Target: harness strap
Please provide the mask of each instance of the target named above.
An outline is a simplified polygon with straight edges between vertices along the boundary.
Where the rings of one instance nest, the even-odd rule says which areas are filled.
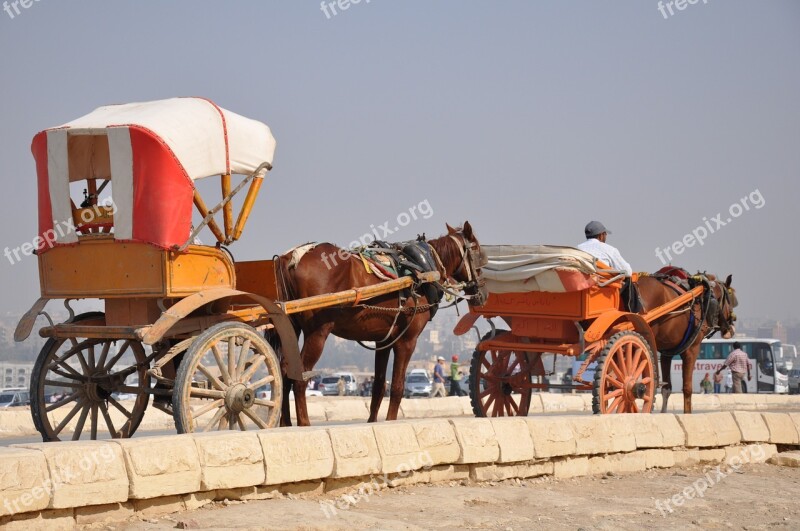
[[[457,271],[466,266],[466,253],[467,252],[466,245],[464,244],[457,238],[452,234],[448,236],[455,241],[460,252],[461,256],[461,260],[459,265],[453,272],[454,276]],[[472,282],[472,275],[471,268],[466,267],[467,282]]]
[[[700,334],[706,321],[707,314],[713,294],[711,288],[707,279],[703,278],[699,281],[704,285],[703,299],[701,301],[701,313],[699,319],[695,316],[694,307],[696,300],[694,300],[690,303],[689,314],[690,314],[687,329],[681,342],[677,347],[661,351],[662,355],[672,357],[683,354],[695,341]],[[664,279],[659,279],[680,294],[683,294],[675,284]]]
[[[695,324],[695,316],[694,312],[689,312],[689,323],[683,338],[681,342],[675,350],[681,351],[686,344],[688,340],[691,335],[692,330]]]
[[[662,278],[664,279],[659,279],[662,283],[666,285],[672,289],[679,295],[682,295],[687,292],[681,287],[667,278]]]

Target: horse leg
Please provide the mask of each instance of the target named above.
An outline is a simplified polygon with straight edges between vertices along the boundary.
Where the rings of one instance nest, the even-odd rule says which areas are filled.
[[[379,347],[375,354],[375,367],[374,378],[372,388],[372,395],[370,405],[370,413],[368,422],[376,422],[380,406],[382,402],[384,394],[388,361],[391,348],[383,348]]]
[[[699,352],[700,345],[699,342],[683,353],[681,357],[683,361],[683,368],[682,372],[683,376],[683,387],[684,413],[688,414],[692,413],[692,407],[691,402],[693,383],[693,375],[695,363]]]
[[[304,371],[312,371],[321,356],[324,346],[327,339],[334,327],[333,323],[326,323],[309,332],[304,332],[304,341],[301,353],[301,359],[304,367]],[[310,426],[310,421],[308,417],[306,398],[306,390],[308,383],[305,381],[295,381],[293,385],[294,389],[295,407],[298,426]]]
[[[280,359],[280,364],[283,392],[281,400],[281,413],[279,425],[282,427],[287,426],[292,426],[289,395],[292,389],[293,380],[288,377],[287,372],[287,361],[283,355],[281,348],[280,338],[274,329],[266,331],[264,335],[265,339],[269,345],[278,355]],[[296,329],[295,331],[299,341],[299,330]]]
[[[661,412],[666,414],[668,401],[672,390],[671,379],[671,367],[672,357],[662,354],[660,356],[660,362],[662,382],[661,390],[662,398],[662,407]]]
[[[387,421],[396,420],[399,410],[399,406],[404,394],[405,375],[408,365],[416,347],[417,339],[417,333],[407,339],[403,339],[397,342],[394,346],[394,353],[392,383],[390,394],[390,402],[386,419]]]
[[[280,425],[281,427],[288,426],[292,426],[289,395],[292,388],[293,381],[285,375],[282,375],[283,385],[283,394],[281,402],[281,412]]]

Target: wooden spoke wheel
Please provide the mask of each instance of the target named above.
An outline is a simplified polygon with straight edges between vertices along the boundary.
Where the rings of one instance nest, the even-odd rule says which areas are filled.
[[[521,352],[492,350],[482,351],[476,349],[472,358],[470,376],[470,396],[474,414],[479,417],[518,416],[527,416],[529,410],[532,390],[531,385],[530,363],[527,353]],[[488,339],[489,333],[481,339]],[[505,332],[498,329],[497,334]]]
[[[274,427],[279,423],[282,392],[282,383],[279,361],[274,351],[260,335],[251,326],[237,322],[224,322],[211,327],[196,337],[184,355],[178,370],[173,395],[173,413],[177,431],[183,433],[198,431],[262,429]]]
[[[653,353],[647,341],[638,333],[625,331],[612,336],[601,353],[595,373],[593,393],[593,413],[650,413],[653,408],[656,390],[658,383],[655,370]]]
[[[117,438],[131,437],[140,424],[149,401],[148,391],[150,383],[145,349],[140,342],[128,340],[67,338],[69,339],[49,339],[42,349],[33,368],[31,382],[31,411],[34,424],[44,441],[77,440],[93,440],[106,437]],[[92,312],[77,316],[72,322],[105,317],[102,313]],[[135,395],[131,400],[122,400],[118,394]]]

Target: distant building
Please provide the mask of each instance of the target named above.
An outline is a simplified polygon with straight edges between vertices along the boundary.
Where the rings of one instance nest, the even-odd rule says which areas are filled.
[[[0,362],[0,386],[3,388],[25,388],[29,387],[33,364],[21,363]]]
[[[773,326],[759,326],[756,331],[755,337],[762,338],[773,338]]]
[[[793,344],[800,344],[800,325],[795,325],[787,327],[787,342]]]
[[[783,343],[787,343],[787,329],[783,326],[781,322],[777,322],[775,326],[772,330],[772,335],[771,337],[779,340]]]

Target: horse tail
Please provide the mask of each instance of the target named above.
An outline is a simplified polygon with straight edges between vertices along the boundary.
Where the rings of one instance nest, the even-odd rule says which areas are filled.
[[[275,255],[273,258],[278,299],[282,301],[293,300],[296,296],[296,288],[293,276],[289,269],[290,256],[286,255],[281,256]]]
[[[294,285],[294,278],[288,267],[289,259],[286,255],[282,256],[276,255],[273,257],[275,281],[278,300],[283,301],[290,300],[295,298],[296,289]],[[280,338],[273,328],[265,331],[265,338],[272,348],[276,350],[280,356]],[[292,324],[296,335],[299,337],[300,333],[300,325],[292,315],[288,315],[289,319]]]

